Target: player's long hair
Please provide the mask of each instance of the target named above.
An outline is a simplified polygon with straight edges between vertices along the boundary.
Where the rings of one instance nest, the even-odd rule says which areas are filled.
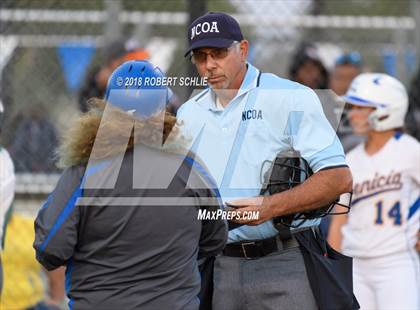
[[[66,133],[63,137],[62,143],[58,150],[58,166],[62,168],[83,164],[87,164],[89,160],[97,161],[124,153],[135,145],[140,143],[166,151],[171,152],[183,152],[186,140],[180,133],[180,125],[177,121],[176,117],[169,113],[164,111],[154,115],[146,119],[139,119],[128,113],[112,106],[100,99],[93,98],[88,101],[90,109],[80,117],[76,121]],[[162,119],[164,120],[162,129]]]

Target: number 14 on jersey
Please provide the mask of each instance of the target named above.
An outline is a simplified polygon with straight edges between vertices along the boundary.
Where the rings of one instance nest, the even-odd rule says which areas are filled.
[[[375,224],[380,225],[384,224],[384,217],[388,217],[392,222],[393,220],[393,225],[398,225],[398,226],[402,224],[402,217],[401,213],[400,202],[396,202],[388,212],[385,211],[383,205],[383,201],[380,201],[375,205],[376,209],[376,217]]]

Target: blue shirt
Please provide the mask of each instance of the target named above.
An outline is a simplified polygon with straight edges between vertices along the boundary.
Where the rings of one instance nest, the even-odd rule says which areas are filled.
[[[279,152],[293,148],[305,158],[314,172],[329,167],[346,165],[343,149],[334,131],[325,116],[319,99],[312,90],[302,85],[269,73],[262,73],[249,63],[246,74],[237,94],[224,109],[216,106],[215,94],[210,87],[184,103],[178,111],[178,119],[183,122],[183,134],[191,139],[191,148],[204,162],[219,188],[223,202],[235,199],[255,196],[259,195],[262,184],[261,173],[271,165],[265,161],[273,161]],[[269,238],[278,233],[270,220],[257,226],[242,226],[230,231],[228,242]],[[305,222],[305,226],[319,224],[319,219]]]

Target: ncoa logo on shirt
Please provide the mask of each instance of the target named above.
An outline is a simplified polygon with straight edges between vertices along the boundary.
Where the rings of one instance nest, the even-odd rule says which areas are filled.
[[[245,121],[251,119],[263,119],[262,114],[262,110],[257,110],[253,109],[251,110],[243,111],[242,114],[242,121]]]

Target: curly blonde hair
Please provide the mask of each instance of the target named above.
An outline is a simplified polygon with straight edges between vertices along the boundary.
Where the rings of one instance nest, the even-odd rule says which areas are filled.
[[[127,150],[133,148],[137,143],[141,143],[151,147],[159,148],[171,152],[182,152],[185,148],[187,140],[180,134],[180,125],[175,116],[165,111],[160,112],[148,118],[140,119],[97,98],[92,98],[87,102],[90,108],[88,112],[79,117],[63,137],[62,143],[58,150],[58,166],[64,168],[81,164],[86,164],[90,160],[96,161],[100,160],[123,153]]]

